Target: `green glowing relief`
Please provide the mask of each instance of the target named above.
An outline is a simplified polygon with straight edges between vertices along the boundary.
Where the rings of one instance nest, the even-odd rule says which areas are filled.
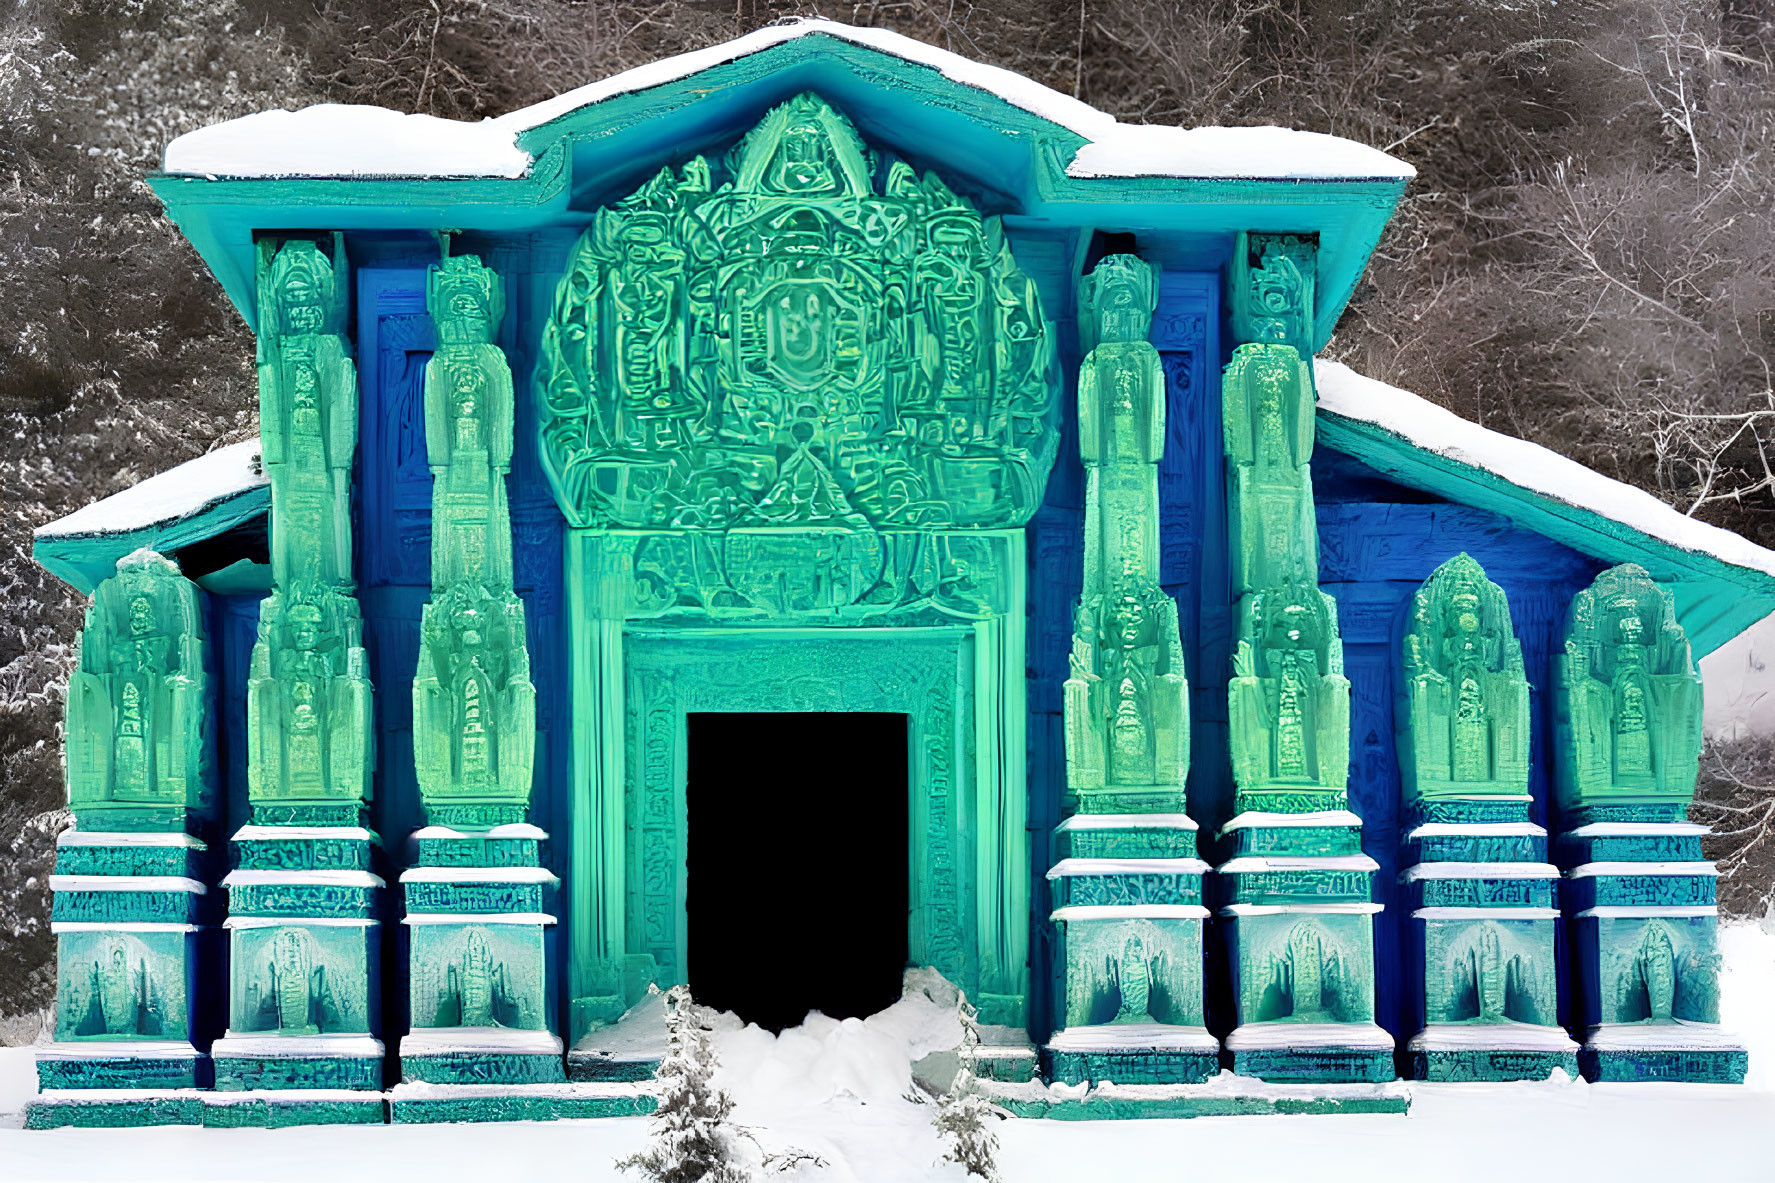
[[[1605,571],[1573,600],[1565,629],[1563,651],[1555,656],[1554,688],[1556,784],[1562,810],[1660,803],[1684,804],[1693,797],[1702,738],[1702,684],[1670,593],[1653,582],[1644,569],[1629,563]]]
[[[719,529],[775,525],[997,527],[1023,524],[1036,508],[1057,446],[1055,345],[1032,282],[1018,270],[999,223],[901,160],[879,163],[847,120],[811,93],[778,105],[723,159],[693,158],[678,170],[665,169],[629,197],[600,211],[573,251],[542,341],[543,461],[572,525]]]
[[[1418,798],[1470,797],[1489,794],[1526,796],[1529,790],[1530,690],[1504,591],[1487,579],[1480,565],[1464,552],[1442,564],[1416,592],[1404,644],[1396,715],[1403,791],[1408,808]]]
[[[198,588],[180,574],[177,564],[144,549],[119,560],[117,573],[95,588],[81,637],[79,666],[71,676],[67,695],[65,752],[69,804],[84,831],[184,830],[188,814],[208,814],[216,804],[205,653],[207,643]]]
[[[1081,456],[1087,472],[1083,591],[1077,609],[1069,676],[1064,689],[1068,786],[1086,812],[1107,803],[1118,809],[1133,799],[1136,812],[1182,812],[1189,755],[1188,693],[1175,602],[1158,587],[1158,466],[1165,444],[1165,391],[1158,353],[1146,340],[1157,295],[1156,271],[1132,255],[1106,257],[1084,282],[1081,298],[1088,354],[1083,362],[1078,387]]]
[[[352,595],[350,477],[357,436],[357,378],[345,335],[344,249],[336,235],[331,257],[309,240],[261,244],[258,279],[261,305],[259,348],[260,408],[264,465],[272,487],[271,550],[276,590],[262,604],[248,691],[249,796],[256,808],[368,801],[374,761],[370,687],[359,608]]]
[[[432,519],[432,597],[423,610],[419,664],[413,686],[415,767],[427,815],[434,824],[466,821],[492,825],[524,820],[531,788],[535,733],[535,691],[530,679],[523,607],[512,587],[512,539],[505,485],[512,454],[513,383],[504,355],[492,340],[503,314],[503,292],[496,275],[472,256],[445,259],[428,277],[428,303],[441,343],[426,367],[425,399],[428,460],[434,476]]]

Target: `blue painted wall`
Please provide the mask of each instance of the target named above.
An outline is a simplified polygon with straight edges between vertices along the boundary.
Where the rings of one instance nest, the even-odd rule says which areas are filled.
[[[1534,687],[1536,818],[1547,823],[1546,759],[1548,659],[1568,602],[1602,564],[1484,511],[1447,503],[1392,483],[1355,459],[1321,447],[1314,459],[1323,586],[1338,599],[1353,694],[1351,803],[1364,820],[1364,847],[1381,865],[1374,897],[1388,906],[1377,927],[1379,1021],[1404,1037],[1410,1009],[1403,982],[1405,902],[1395,883],[1400,835],[1392,696],[1398,637],[1410,595],[1438,564],[1465,549],[1506,589]],[[423,432],[423,372],[436,338],[424,305],[425,271],[438,252],[429,235],[351,238],[361,411],[356,537],[357,573],[379,725],[374,827],[385,838],[389,939],[385,943],[385,983],[402,983],[398,875],[408,862],[407,835],[423,823],[412,764],[411,691],[421,609],[429,593],[430,479]],[[1176,599],[1192,690],[1191,814],[1202,826],[1203,857],[1219,861],[1212,835],[1232,814],[1224,687],[1230,674],[1231,631],[1219,374],[1227,358],[1218,272],[1166,271],[1153,331],[1167,382],[1167,449],[1160,467],[1162,583]],[[1033,1026],[1043,1035],[1052,1015],[1055,970],[1045,877],[1065,785],[1061,696],[1082,565],[1083,473],[1077,455],[1074,379],[1080,359],[1072,298],[1076,235],[1012,228],[1013,249],[1040,289],[1060,342],[1065,420],[1060,452],[1043,505],[1029,524],[1028,668]],[[538,463],[532,378],[536,345],[575,234],[564,228],[528,234],[463,236],[453,250],[480,255],[503,279],[509,308],[499,336],[517,380],[516,450],[510,488],[518,591],[526,602],[539,728],[532,820],[555,836],[544,857],[563,875],[571,788],[566,782],[569,731],[562,551],[565,526]],[[220,754],[229,805],[228,834],[246,818],[244,693],[259,604],[252,597],[211,597],[210,618],[220,672]],[[1232,1020],[1221,941],[1209,940],[1210,1025],[1223,1034]],[[390,1037],[404,1029],[404,997],[385,998]]]

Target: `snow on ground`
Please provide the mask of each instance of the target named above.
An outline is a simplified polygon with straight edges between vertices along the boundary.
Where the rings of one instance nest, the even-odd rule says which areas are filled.
[[[186,133],[167,145],[162,166],[167,174],[243,177],[465,176],[522,177],[533,159],[516,141],[521,133],[608,99],[657,87],[802,37],[821,33],[937,70],[952,81],[987,92],[1090,140],[1066,170],[1074,177],[1145,176],[1282,179],[1405,179],[1416,175],[1413,167],[1366,145],[1334,136],[1274,127],[1189,129],[1121,124],[1114,117],[1023,76],[882,29],[862,28],[820,19],[800,19],[766,27],[713,47],[651,62],[491,120],[467,123],[367,106],[331,104],[253,114]]]
[[[1769,615],[1697,662],[1705,684],[1704,728],[1709,736],[1732,739],[1775,734],[1775,614]]]
[[[1723,1018],[1752,1048],[1751,1086],[1585,1084],[1571,1081],[1499,1085],[1415,1085],[1409,1115],[1241,1117],[1112,1122],[1009,1121],[997,1125],[1005,1183],[1176,1183],[1183,1179],[1361,1181],[1408,1175],[1450,1183],[1598,1179],[1632,1183],[1703,1177],[1709,1183],[1767,1183],[1775,1174],[1775,925],[1735,921],[1721,928]],[[637,1118],[508,1126],[428,1126],[282,1130],[0,1131],[0,1180],[225,1180],[329,1181],[421,1179],[428,1183],[479,1183],[509,1179],[629,1180],[611,1165],[643,1144],[649,1122]],[[909,1060],[956,1038],[956,1030],[940,990],[927,987],[870,1019],[836,1021],[817,1016],[777,1037],[725,1018],[716,1041],[724,1063],[718,1080],[736,1095],[736,1120],[749,1125],[767,1152],[796,1147],[818,1154],[831,1165],[768,1176],[789,1183],[965,1183],[959,1167],[936,1163],[942,1150],[928,1124],[935,1107],[911,1100]],[[29,1094],[29,1048],[0,1049],[0,1116],[17,1111]]]

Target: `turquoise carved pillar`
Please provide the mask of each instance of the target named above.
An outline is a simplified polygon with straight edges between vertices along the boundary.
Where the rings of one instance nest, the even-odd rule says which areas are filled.
[[[1547,861],[1547,833],[1529,817],[1530,688],[1504,593],[1472,558],[1463,553],[1441,565],[1416,592],[1401,644],[1394,714],[1403,790],[1404,876],[1413,909],[1409,923],[1413,966],[1409,987],[1419,1030],[1408,1045],[1413,1076],[1433,1080],[1544,1079],[1555,1067],[1577,1074],[1577,1046],[1559,1024],[1554,885],[1559,871]]]
[[[57,942],[57,999],[54,1041],[37,1049],[37,1069],[43,1096],[27,1110],[30,1127],[201,1121],[202,1101],[191,1089],[209,1084],[208,1039],[201,999],[213,963],[203,832],[216,805],[206,639],[200,594],[174,563],[147,549],[120,559],[116,573],[99,584],[87,609],[78,667],[69,680],[66,721],[67,789],[76,826],[58,838],[51,926]]]
[[[1165,392],[1158,353],[1147,339],[1158,290],[1155,270],[1133,255],[1105,258],[1082,283],[1080,306],[1087,352],[1078,383],[1080,451],[1088,476],[1082,596],[1076,608],[1070,676],[1064,688],[1068,796],[1078,810],[1057,829],[1060,858],[1049,872],[1066,978],[1059,1027],[1043,1053],[1049,1081],[1162,1084],[1203,1081],[1217,1072],[1218,1043],[1203,1026],[1202,879],[1208,865],[1195,855],[1196,824],[1184,813],[1189,729],[1186,682],[1175,602],[1158,586],[1158,465],[1165,442]]]
[[[290,1122],[380,1122],[383,1047],[379,1039],[379,879],[370,868],[375,835],[363,825],[371,789],[374,733],[361,616],[353,593],[350,482],[357,440],[357,375],[345,334],[348,289],[342,239],[334,235],[328,251],[308,239],[260,243],[258,269],[260,414],[264,464],[272,490],[271,545],[274,591],[262,603],[248,686],[248,775],[252,820],[234,835],[237,868],[227,876],[231,957],[229,1029],[214,1048],[217,1090],[240,1095],[240,1114],[252,1114],[257,1098],[286,1111]]]
[[[1218,868],[1239,1024],[1226,1040],[1237,1073],[1273,1080],[1382,1081],[1393,1077],[1393,1039],[1375,1023],[1372,876],[1378,865],[1361,851],[1360,819],[1347,808],[1350,696],[1334,600],[1318,588],[1317,545],[1310,464],[1314,438],[1314,394],[1310,362],[1303,355],[1312,343],[1315,244],[1295,236],[1244,235],[1236,247],[1232,301],[1235,332],[1244,339],[1224,372],[1222,405],[1233,591],[1238,600],[1233,676],[1228,687],[1229,739],[1235,783],[1235,815],[1220,832],[1234,856]]]
[[[1701,853],[1706,827],[1685,820],[1697,775],[1702,736],[1702,686],[1671,595],[1631,563],[1606,571],[1573,599],[1554,673],[1556,787],[1562,824],[1561,863],[1567,868],[1563,904],[1570,918],[1580,996],[1577,1022],[1586,1034],[1579,1060],[1588,1079],[1741,1082],[1748,1066],[1745,1047],[1719,1028],[1716,869]]]
[[[557,880],[539,861],[544,832],[527,822],[535,740],[535,690],[530,680],[524,609],[513,588],[512,539],[505,485],[513,448],[513,380],[503,352],[493,341],[505,308],[499,277],[472,255],[445,259],[428,272],[427,302],[440,342],[424,373],[427,460],[434,476],[432,515],[432,597],[423,610],[418,668],[413,687],[415,765],[428,825],[415,834],[416,864],[403,874],[411,1030],[399,1042],[403,1080],[391,1099],[396,1122],[449,1096],[457,1119],[520,1117],[534,1112],[534,1086],[563,1082],[563,1044],[553,1031],[553,996],[545,938]],[[491,1097],[464,1085],[517,1085]]]

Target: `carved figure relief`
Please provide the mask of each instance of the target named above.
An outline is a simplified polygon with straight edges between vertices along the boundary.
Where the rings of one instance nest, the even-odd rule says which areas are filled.
[[[357,440],[357,376],[344,339],[346,298],[336,276],[344,261],[342,239],[335,234],[331,258],[308,240],[260,244],[259,378],[263,462],[272,487],[271,532],[275,591],[262,602],[248,689],[248,792],[254,804],[349,804],[369,799],[373,758],[371,695],[359,608],[352,596],[350,473]]]
[[[434,265],[428,277],[428,306],[438,330],[439,347],[427,365],[425,390],[428,461],[433,472],[432,597],[423,609],[420,654],[413,688],[415,767],[428,817],[445,824],[489,825],[522,820],[529,802],[535,738],[535,691],[530,679],[523,605],[513,590],[512,537],[505,482],[512,454],[513,389],[509,368],[493,337],[503,315],[503,293],[496,275],[471,255]]]
[[[1334,601],[1310,583],[1297,582],[1247,596],[1243,602],[1229,698],[1234,775],[1239,793],[1279,789],[1313,789],[1344,790],[1347,784],[1350,686],[1343,674],[1343,658]]]
[[[266,939],[251,948],[256,957],[252,976],[246,983],[247,1012],[234,1023],[239,1030],[270,1031],[285,1035],[302,1035],[358,1029],[340,998],[327,959],[308,930],[294,926],[271,930]]]
[[[281,587],[298,582],[351,583],[350,476],[357,440],[358,409],[357,376],[345,335],[347,295],[337,276],[343,262],[343,246],[336,235],[331,258],[314,242],[296,239],[277,246],[268,240],[260,246],[258,359],[262,460],[272,491],[271,555],[274,581]]]
[[[1158,464],[1165,445],[1165,391],[1158,353],[1146,339],[1157,297],[1156,273],[1136,256],[1117,254],[1101,261],[1085,282],[1081,297],[1088,353],[1081,368],[1079,387],[1080,450],[1087,474],[1085,565],[1082,597],[1076,609],[1070,675],[1065,686],[1068,785],[1074,791],[1106,788],[1154,790],[1157,808],[1179,809],[1188,765],[1188,695],[1175,602],[1158,586]]]
[[[1690,948],[1688,941],[1665,921],[1655,919],[1645,922],[1616,980],[1613,1022],[1660,1024],[1681,1021],[1717,1023],[1719,954],[1706,947]]]
[[[987,527],[1019,525],[1036,509],[1054,454],[1054,345],[1033,285],[1017,268],[997,221],[984,218],[933,175],[918,176],[904,161],[878,161],[846,119],[813,94],[779,105],[723,159],[694,158],[677,171],[666,169],[631,196],[599,211],[568,263],[542,343],[543,457],[564,512],[573,525],[720,529],[744,525]]]
[[[1264,981],[1256,1021],[1332,1022],[1353,1021],[1364,1017],[1345,995],[1350,971],[1337,944],[1323,927],[1313,920],[1302,920],[1291,926],[1281,949],[1268,955],[1260,971]]]
[[[368,801],[373,762],[372,693],[361,637],[362,624],[356,599],[335,588],[300,583],[290,590],[278,589],[263,602],[248,683],[249,793],[254,804]]]
[[[1452,987],[1450,1012],[1432,1017],[1433,1022],[1468,1023],[1500,1023],[1508,1021],[1551,1026],[1556,1020],[1551,1010],[1552,986],[1530,956],[1519,953],[1496,922],[1483,922],[1475,927],[1467,940],[1457,947],[1444,970]]]
[[[1530,691],[1504,593],[1471,557],[1463,553],[1441,565],[1415,594],[1408,630],[1403,639],[1401,692],[1397,704],[1401,770],[1407,795],[1428,798],[1482,794],[1526,795],[1529,791]]]
[[[208,719],[208,680],[205,668],[206,633],[197,588],[180,574],[176,564],[146,549],[120,559],[116,574],[100,583],[86,612],[78,667],[69,680],[65,747],[70,807],[92,829],[127,828],[129,823],[115,818],[98,824],[95,818],[120,808],[169,807],[175,811],[207,811],[215,802]]]
[[[1609,802],[1687,801],[1694,792],[1701,742],[1702,687],[1685,632],[1676,619],[1673,598],[1636,565],[1626,564],[1604,572],[1572,601],[1562,652],[1555,656],[1555,709],[1558,783],[1562,803],[1568,806]]]
[[[1283,344],[1293,347],[1301,357],[1311,357],[1316,349],[1313,341],[1317,240],[1313,235],[1251,233],[1240,236],[1234,262],[1236,273],[1233,284],[1235,334],[1242,341]]]
[[[1201,1023],[1199,968],[1200,940],[1198,927],[1139,919],[1135,921],[1092,921],[1068,923],[1066,933],[1067,992],[1065,1022],[1067,1026],[1151,1023],[1182,1024]]]
[[[1296,580],[1317,583],[1317,533],[1310,468],[1314,437],[1314,396],[1309,366],[1290,345],[1240,345],[1224,373],[1222,414],[1229,483],[1229,545],[1235,593],[1248,594]]]
[[[169,1035],[165,1001],[154,985],[150,971],[150,960],[140,943],[118,934],[105,934],[99,947],[90,952],[80,988],[73,998],[64,999],[63,1005],[72,1004],[76,1024],[72,1033],[77,1038],[102,1039],[163,1036]]]
[[[509,986],[505,964],[492,953],[486,929],[471,926],[467,931],[459,956],[446,970],[446,985],[439,995],[436,1025],[470,1027],[523,1026],[519,1013],[521,1006]]]

